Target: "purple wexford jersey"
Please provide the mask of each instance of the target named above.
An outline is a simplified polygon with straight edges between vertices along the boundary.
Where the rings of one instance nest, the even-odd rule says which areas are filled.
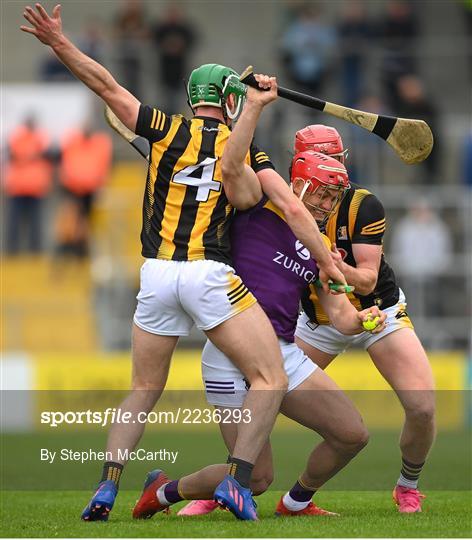
[[[236,213],[231,228],[231,241],[233,262],[237,273],[256,298],[269,318],[278,336],[290,342],[294,342],[294,334],[299,312],[299,305],[301,294],[318,276],[318,269],[308,250],[296,238],[287,224],[281,211],[265,198],[251,210]]]

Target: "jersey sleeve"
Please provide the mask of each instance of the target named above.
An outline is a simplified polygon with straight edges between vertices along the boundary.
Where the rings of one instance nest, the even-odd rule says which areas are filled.
[[[140,105],[140,106],[135,133],[148,139],[152,143],[161,140],[166,136],[170,128],[173,119],[160,110],[146,105]]]
[[[275,169],[275,168],[271,161],[269,157],[265,152],[260,150],[253,141],[250,148],[250,165],[256,173],[264,169],[270,168],[271,169]]]
[[[353,236],[351,240],[353,244],[364,244],[381,245],[386,226],[385,213],[384,209],[380,201],[374,195],[370,194],[363,199],[359,208],[355,224]]]

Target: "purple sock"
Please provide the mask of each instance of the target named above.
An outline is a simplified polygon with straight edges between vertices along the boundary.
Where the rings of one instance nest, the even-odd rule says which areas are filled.
[[[295,501],[300,502],[307,502],[311,500],[316,490],[311,490],[304,487],[297,481],[294,485],[289,492],[290,497]]]
[[[168,502],[173,504],[183,500],[178,491],[178,480],[173,480],[175,481],[171,481],[164,486],[164,495]]]

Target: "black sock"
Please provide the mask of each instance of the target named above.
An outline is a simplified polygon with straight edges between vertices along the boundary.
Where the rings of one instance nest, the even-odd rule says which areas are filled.
[[[117,488],[119,487],[119,483],[122,472],[124,467],[122,464],[114,462],[105,462],[103,469],[102,475],[101,482],[105,481],[110,480],[114,482]]]
[[[184,499],[179,492],[178,487],[179,480],[171,481],[164,485],[164,496],[168,502],[173,504],[180,501],[184,500]]]
[[[418,464],[414,464],[408,461],[402,456],[402,465],[400,478],[399,483],[408,487],[416,488],[420,474],[425,463],[425,462]]]
[[[298,502],[307,502],[311,500],[316,490],[309,488],[305,486],[298,480],[294,485],[289,492],[290,497],[294,500]]]
[[[229,475],[233,476],[240,485],[245,488],[249,488],[251,476],[254,465],[248,462],[237,458],[231,457],[229,461],[230,466]]]

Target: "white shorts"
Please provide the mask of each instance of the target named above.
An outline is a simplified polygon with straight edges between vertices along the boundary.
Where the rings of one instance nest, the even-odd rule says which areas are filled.
[[[402,328],[414,328],[409,318],[406,314],[406,300],[403,292],[400,288],[399,300],[396,304],[383,310],[387,316],[386,321],[387,325],[385,329],[376,335],[369,332],[364,332],[354,335],[345,335],[338,331],[331,325],[319,325],[310,321],[304,311],[299,316],[295,335],[310,345],[321,351],[330,354],[336,355],[340,354],[352,346],[367,349],[376,342],[386,336]]]
[[[202,352],[202,374],[207,400],[212,405],[238,408],[242,406],[249,387],[248,383],[244,376],[225,354],[208,340]],[[295,343],[291,343],[279,338],[279,342],[284,362],[284,368],[288,376],[288,391],[295,389],[311,375],[318,366],[311,361]]]
[[[141,267],[140,290],[137,298],[138,302],[134,317],[134,323],[143,330],[157,335],[188,336],[194,324],[201,330],[208,330],[213,328],[256,303],[256,299],[243,283],[240,277],[236,275],[233,268],[220,262],[209,260],[183,261],[173,261],[158,259],[147,259]]]

